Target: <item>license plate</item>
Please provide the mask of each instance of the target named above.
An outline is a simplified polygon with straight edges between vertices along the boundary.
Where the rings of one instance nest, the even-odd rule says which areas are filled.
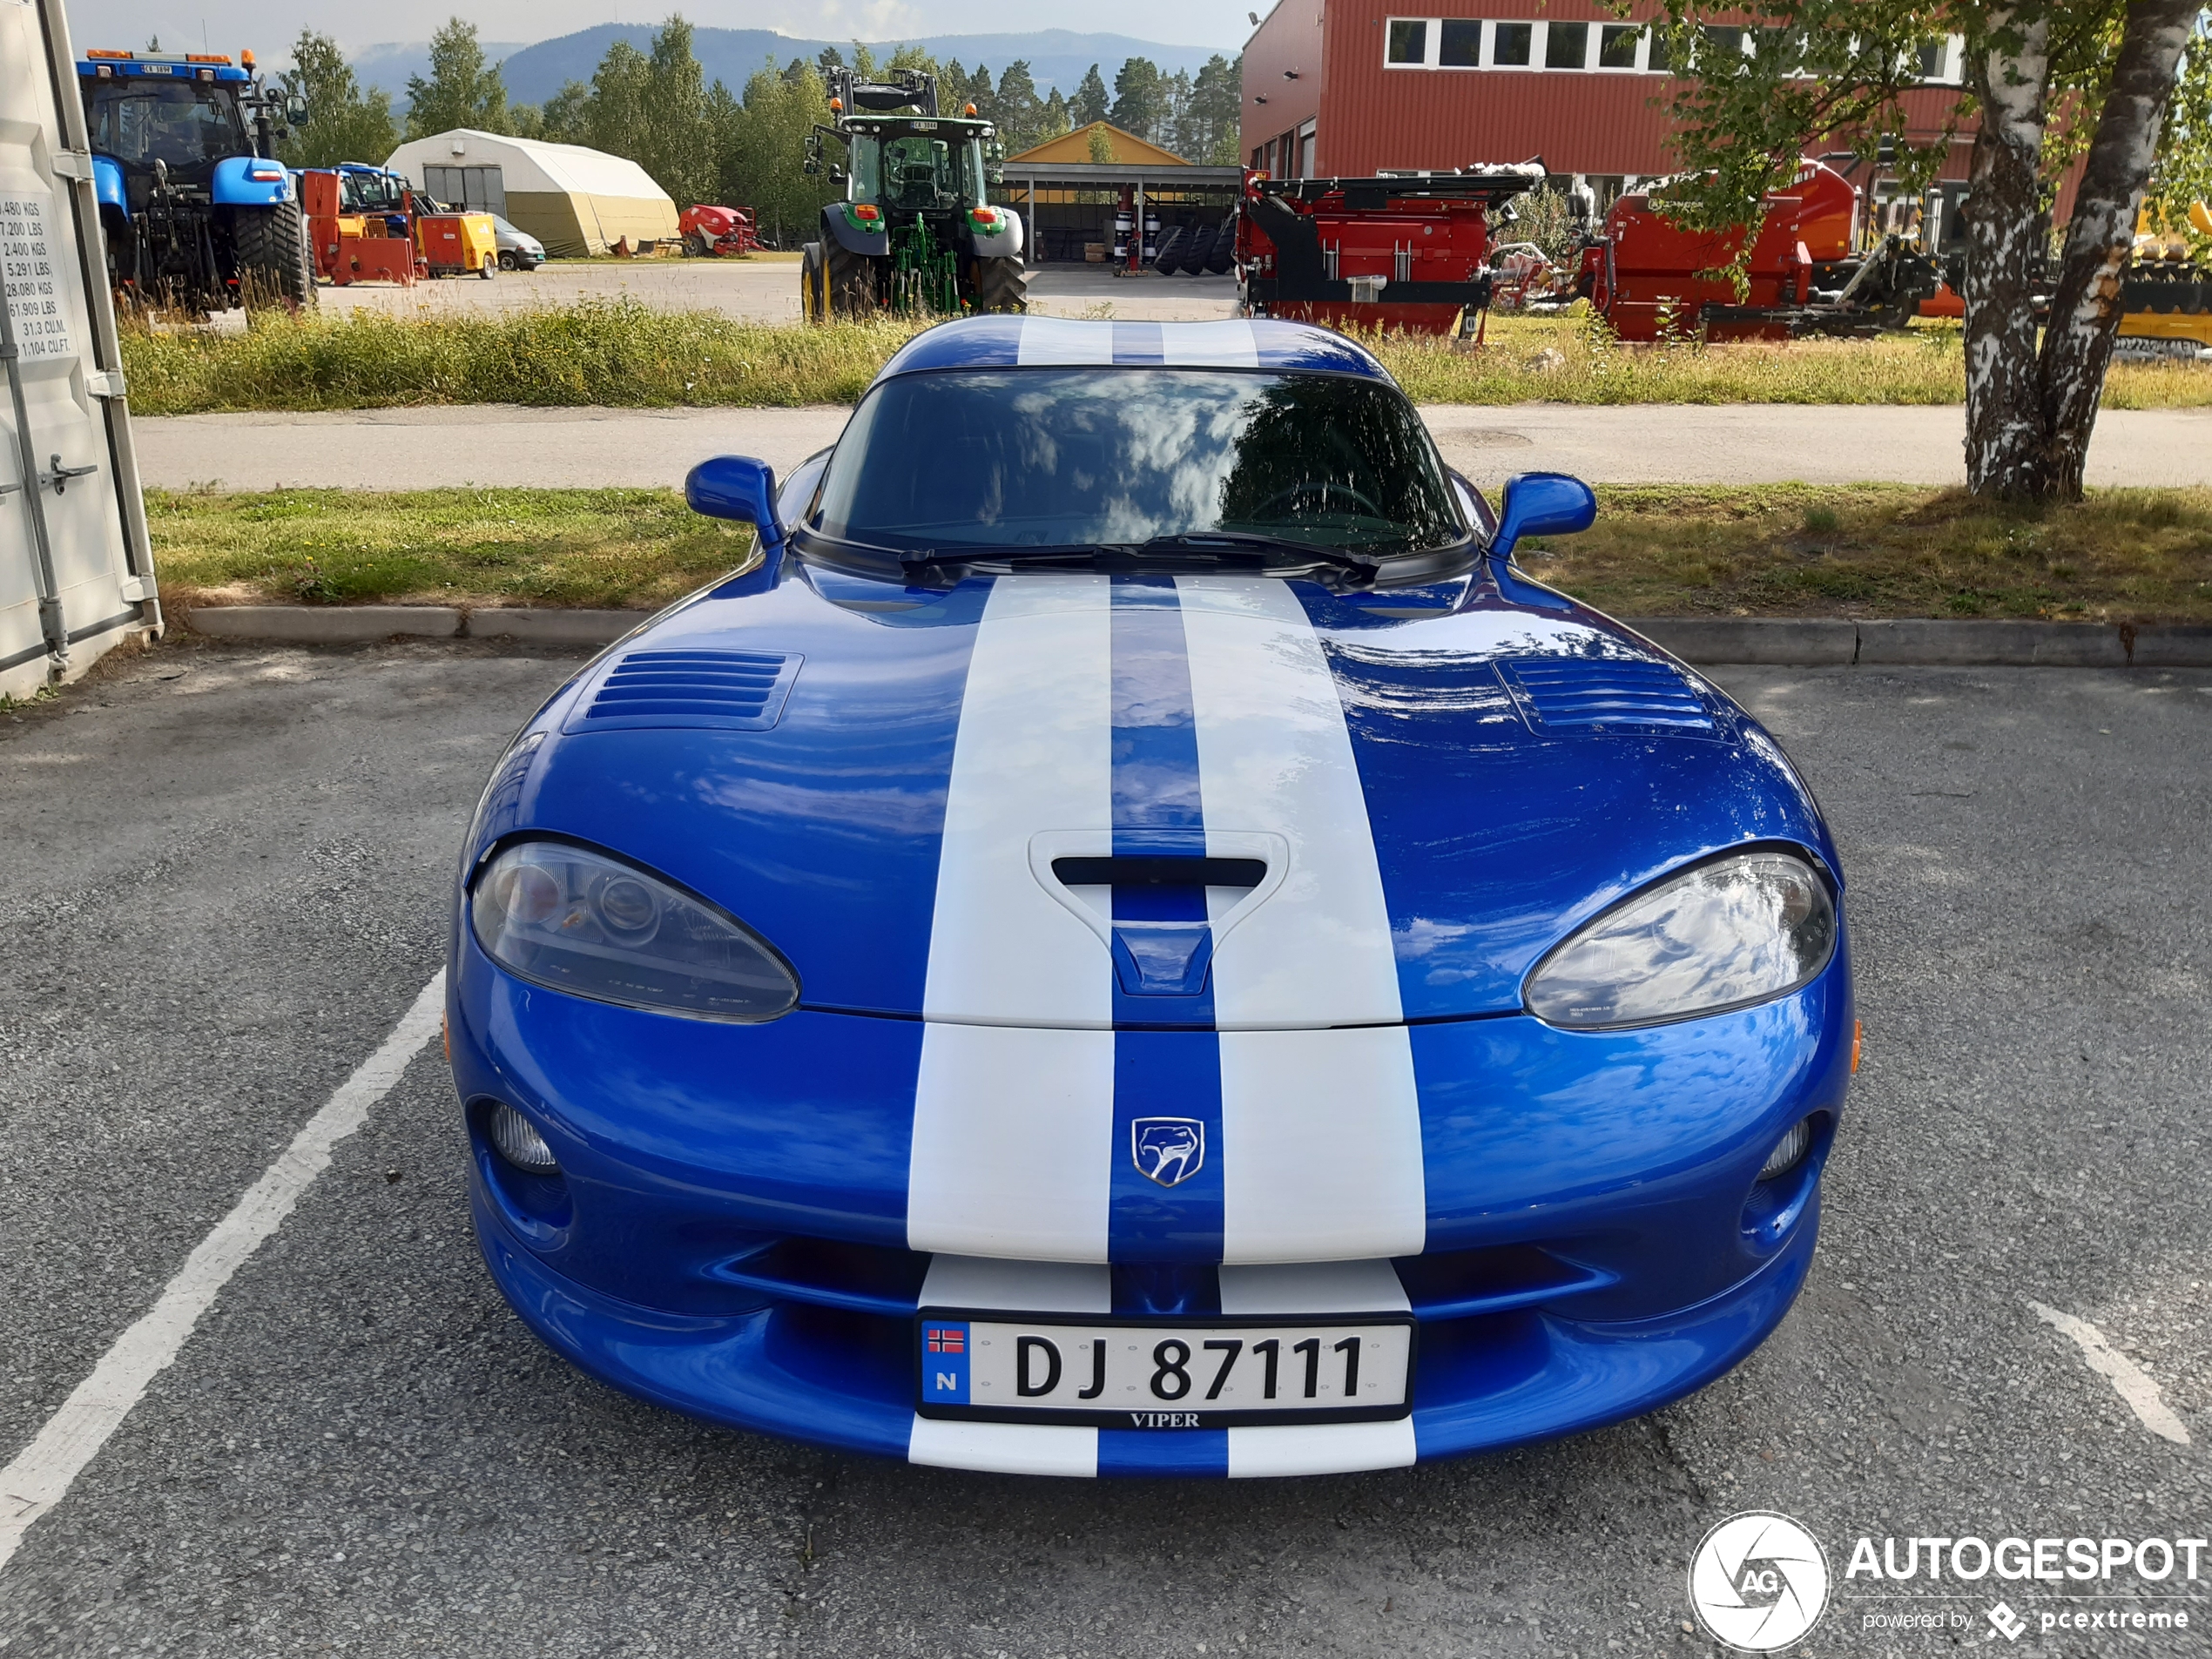
[[[918,1410],[927,1416],[1165,1429],[1391,1419],[1406,1414],[1413,1336],[1412,1320],[1363,1317],[1297,1323],[1251,1320],[1132,1323],[923,1310],[917,1319]]]

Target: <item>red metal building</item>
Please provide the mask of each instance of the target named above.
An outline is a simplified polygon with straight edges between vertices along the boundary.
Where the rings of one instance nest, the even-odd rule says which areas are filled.
[[[1243,143],[1248,162],[1277,176],[1365,177],[1383,172],[1446,170],[1475,163],[1542,159],[1553,173],[1578,175],[1595,186],[1601,208],[1627,184],[1679,170],[1670,149],[1664,44],[1643,26],[1658,8],[1640,3],[1628,20],[1589,0],[1280,0],[1248,41],[1244,56]],[[1914,125],[1932,135],[1958,98],[1963,44],[1956,37],[1924,48],[1921,65],[1927,90],[1908,95]],[[1955,143],[1946,178],[1965,178],[1970,133]]]

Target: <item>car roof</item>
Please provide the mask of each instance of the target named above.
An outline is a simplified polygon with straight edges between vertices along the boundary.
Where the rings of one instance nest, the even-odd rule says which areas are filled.
[[[1349,374],[1395,384],[1373,354],[1341,334],[1307,324],[1266,319],[1195,322],[1090,320],[1001,314],[957,319],[928,329],[907,344],[886,364],[877,379],[920,371],[962,368],[1148,366],[1299,370]]]

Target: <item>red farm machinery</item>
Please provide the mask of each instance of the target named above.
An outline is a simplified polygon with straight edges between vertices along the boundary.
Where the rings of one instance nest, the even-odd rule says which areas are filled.
[[[704,204],[691,206],[678,219],[678,231],[687,252],[696,256],[742,257],[760,251],[756,214],[752,209]]]
[[[1489,263],[1492,220],[1512,199],[1541,185],[1548,177],[1541,162],[1477,166],[1450,172],[1368,178],[1277,179],[1248,172],[1236,220],[1235,253],[1243,305],[1247,314],[1348,327],[1427,334],[1477,333],[1494,282]]]
[[[1625,341],[1697,336],[1711,341],[1782,340],[1816,334],[1851,335],[1905,327],[1941,287],[1941,273],[1912,240],[1892,233],[1861,250],[1857,244],[1860,196],[1844,176],[1822,161],[1806,159],[1786,188],[1770,196],[1745,267],[1749,291],[1739,293],[1730,268],[1743,248],[1743,232],[1691,232],[1670,223],[1646,192],[1625,194],[1614,203],[1597,233],[1587,238],[1574,287]]]

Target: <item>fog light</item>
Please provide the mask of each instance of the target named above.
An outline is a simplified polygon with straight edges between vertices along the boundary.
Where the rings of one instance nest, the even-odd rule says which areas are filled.
[[[1775,1145],[1759,1172],[1757,1178],[1762,1181],[1771,1179],[1786,1172],[1800,1162],[1809,1147],[1812,1136],[1812,1119],[1809,1116],[1792,1126]],[[532,1135],[533,1143],[543,1146]]]
[[[538,1175],[552,1175],[559,1173],[558,1163],[544,1139],[523,1116],[509,1106],[501,1103],[493,1107],[487,1125],[495,1147],[506,1160],[524,1171]]]

